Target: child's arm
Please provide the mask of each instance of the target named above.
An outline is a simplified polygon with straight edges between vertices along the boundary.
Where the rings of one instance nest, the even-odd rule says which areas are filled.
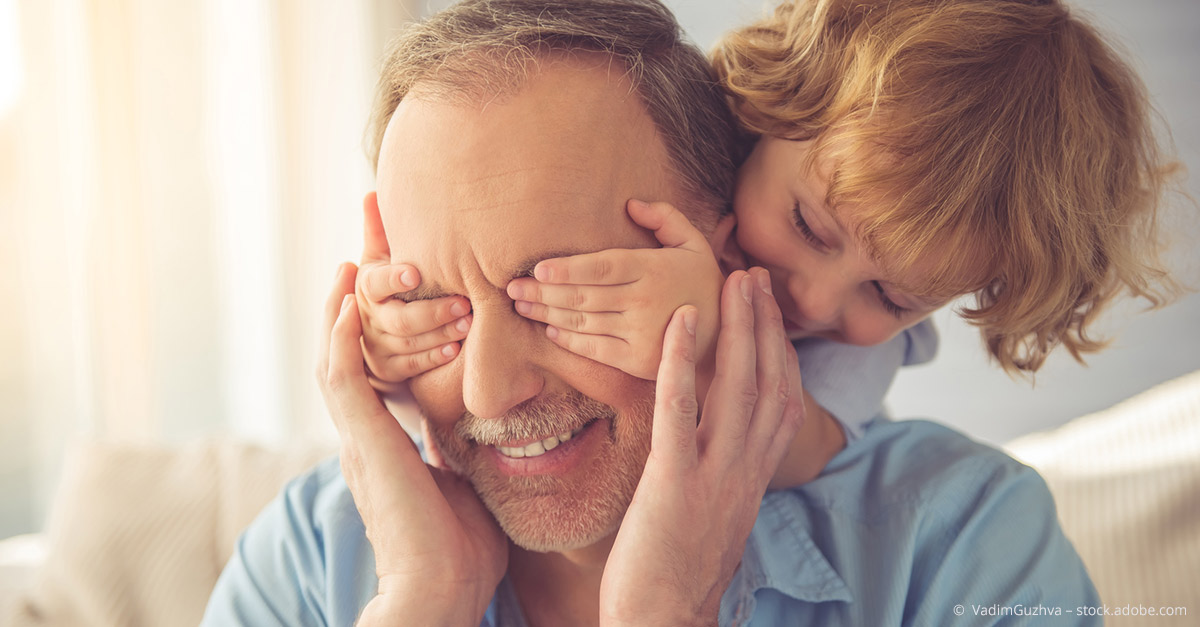
[[[891,340],[880,345],[864,347],[845,344],[819,338],[809,338],[794,342],[802,375],[809,423],[819,423],[841,430],[840,434],[824,434],[830,437],[819,441],[840,441],[843,445],[815,458],[798,445],[805,438],[814,438],[821,434],[809,434],[803,426],[768,487],[775,489],[790,487],[804,483],[816,476],[837,452],[860,437],[866,425],[883,412],[883,400],[899,367],[926,362],[933,358],[937,345],[937,335],[930,320],[925,320],[899,334]],[[834,420],[819,420],[815,412],[819,412]]]
[[[822,406],[837,418],[846,431],[848,441],[852,442],[860,437],[866,424],[881,413],[883,400],[900,366],[919,364],[931,360],[936,352],[938,339],[931,320],[926,319],[886,342],[875,346],[855,346],[819,338],[800,339],[795,344],[806,391]]]

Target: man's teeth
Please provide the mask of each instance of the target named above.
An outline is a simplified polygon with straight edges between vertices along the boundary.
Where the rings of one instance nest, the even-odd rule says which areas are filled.
[[[543,440],[533,442],[522,447],[514,447],[496,446],[495,448],[502,454],[508,457],[515,458],[524,458],[540,456],[546,452],[555,448],[560,444],[569,440],[584,428],[583,427],[557,435],[548,437]]]

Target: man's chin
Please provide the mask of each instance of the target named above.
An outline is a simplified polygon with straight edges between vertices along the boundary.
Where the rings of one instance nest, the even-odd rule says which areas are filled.
[[[606,527],[589,530],[579,529],[565,529],[555,526],[540,527],[527,524],[519,524],[514,528],[502,526],[509,539],[517,546],[528,551],[543,553],[563,553],[583,549],[591,546],[615,534],[619,526],[619,521]]]
[[[631,498],[620,491],[585,499],[556,496],[542,496],[523,499],[501,500],[489,497],[483,498],[485,504],[495,517],[503,530],[515,545],[530,551],[541,552],[563,552],[586,548],[616,533]]]
[[[561,552],[590,546],[616,532],[633,497],[648,453],[648,437],[643,445],[630,447],[616,446],[608,429],[596,429],[595,436],[603,440],[589,450],[589,460],[562,475],[508,475],[495,465],[492,452],[475,449],[468,457],[463,474],[469,479],[481,500],[514,544],[527,550],[541,552]]]

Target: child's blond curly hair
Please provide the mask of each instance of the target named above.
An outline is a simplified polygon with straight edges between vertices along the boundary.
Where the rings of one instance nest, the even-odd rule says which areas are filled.
[[[770,17],[730,33],[714,51],[714,64],[740,122],[750,134],[816,141],[815,153],[833,165],[827,202],[837,210],[852,206],[861,237],[890,270],[901,272],[923,260],[944,259],[926,273],[933,298],[975,293],[977,304],[962,314],[981,328],[988,350],[1007,371],[1036,371],[1053,348],[1061,343],[1076,359],[1105,345],[1088,332],[1102,310],[1124,291],[1159,307],[1178,290],[1158,260],[1160,245],[1155,217],[1179,165],[1165,158],[1154,135],[1147,93],[1139,78],[1092,27],[1055,1],[985,0],[811,0],[781,4]]]

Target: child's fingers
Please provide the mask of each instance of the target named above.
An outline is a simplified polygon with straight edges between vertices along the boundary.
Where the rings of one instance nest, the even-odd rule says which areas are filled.
[[[637,280],[642,274],[642,265],[632,250],[622,249],[609,249],[595,252],[559,258],[547,259],[540,262],[534,267],[534,278],[544,283],[594,285],[612,285],[628,283]]]
[[[417,287],[421,280],[419,271],[413,266],[406,264],[383,264],[375,263],[366,265],[359,271],[358,285],[366,299],[371,302],[382,302],[391,298],[396,294],[409,291]]]
[[[632,199],[627,202],[627,211],[635,223],[654,232],[656,239],[665,247],[679,247],[697,251],[709,248],[707,240],[685,215],[669,203],[663,202],[648,203],[640,200]]]
[[[539,303],[518,300],[515,304],[516,311],[524,317],[549,324],[558,328],[588,334],[599,335],[628,336],[628,330],[625,317],[622,313],[606,312],[590,312],[552,307]]]
[[[407,381],[394,381],[381,379],[368,367],[367,376],[368,382],[375,391],[380,394],[389,397],[401,397],[408,391]]]
[[[674,467],[686,469],[695,465],[697,460],[697,445],[696,438],[698,405],[695,388],[696,320],[699,312],[692,306],[684,306],[676,310],[666,329],[661,360],[657,374],[655,404],[652,432],[651,456]]]
[[[630,346],[628,342],[617,337],[584,334],[548,325],[546,332],[547,337],[557,345],[573,353],[622,370],[632,375],[651,380],[654,376],[653,370],[647,373],[639,372],[630,372],[628,361],[630,354]]]
[[[453,342],[409,354],[383,353],[387,356],[380,359],[373,358],[373,354],[381,354],[364,349],[364,355],[367,366],[373,375],[380,380],[388,382],[401,382],[426,372],[449,362],[457,355],[460,349],[459,343]]]
[[[397,335],[370,330],[363,334],[372,353],[379,355],[412,354],[464,339],[469,331],[474,317],[469,314],[430,331],[416,335]]]
[[[395,299],[378,304],[370,313],[371,325],[383,333],[404,337],[413,337],[432,331],[461,318],[470,312],[469,301],[460,296],[448,296],[436,299],[412,301],[408,303]]]
[[[543,283],[531,278],[521,278],[510,281],[506,289],[508,296],[515,301],[523,301],[541,303],[548,306],[587,312],[615,312],[624,311],[630,308],[632,292],[630,284],[616,285],[599,287],[592,285],[563,285]]]

